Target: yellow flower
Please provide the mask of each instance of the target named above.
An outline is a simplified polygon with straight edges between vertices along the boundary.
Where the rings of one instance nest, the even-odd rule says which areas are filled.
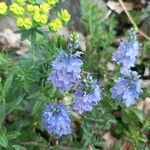
[[[46,15],[41,15],[40,20],[40,21],[42,24],[46,24],[48,20],[48,16]]]
[[[63,21],[67,23],[71,18],[71,16],[66,9],[62,9],[60,13],[58,13],[58,17],[63,20]]]
[[[32,19],[30,18],[23,18],[19,17],[18,19],[17,17],[17,26],[19,27],[23,27],[28,30],[32,27]]]
[[[17,3],[21,5],[25,4],[26,0],[15,0],[15,3]]]
[[[39,6],[35,5],[37,6],[33,6],[33,9],[34,13],[39,13],[40,11],[40,10]]]
[[[55,6],[56,3],[58,3],[58,0],[46,0],[48,1],[48,5],[49,3],[50,5]]]
[[[41,13],[48,14],[50,7],[50,5],[49,4],[44,2],[44,4],[43,2],[40,6],[40,11]]]
[[[29,30],[29,28],[30,30],[32,26],[32,22],[31,18],[24,18],[24,25],[25,29]]]
[[[34,21],[38,23],[40,23],[40,22],[41,18],[40,20],[41,16],[39,13],[35,13],[33,16]]]
[[[5,14],[7,11],[7,7],[6,3],[2,2],[0,2],[0,14]]]
[[[23,15],[25,10],[24,9],[24,8],[20,6],[16,3],[13,3],[10,7],[10,9],[14,14],[19,15]]]
[[[35,13],[33,16],[34,21],[38,23],[46,24],[48,20],[48,16],[46,15],[42,15],[38,13]]]
[[[17,19],[17,26],[19,27],[23,27],[24,23],[24,19],[20,17],[18,18]]]
[[[29,12],[33,12],[34,10],[34,6],[32,4],[28,4],[27,7],[27,11]]]
[[[62,27],[62,23],[60,19],[59,18],[55,18],[57,19],[51,21],[49,24],[49,28],[54,31],[56,31]]]

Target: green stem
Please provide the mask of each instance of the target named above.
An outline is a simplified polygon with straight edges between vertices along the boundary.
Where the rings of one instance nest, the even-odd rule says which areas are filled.
[[[31,42],[32,50],[34,53],[36,46],[36,32],[34,30],[31,35]]]

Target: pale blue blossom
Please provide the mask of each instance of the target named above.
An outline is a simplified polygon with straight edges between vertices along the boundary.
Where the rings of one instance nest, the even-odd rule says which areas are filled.
[[[112,60],[117,62],[117,63],[121,64],[121,73],[126,75],[127,74],[129,73],[130,68],[135,66],[137,56],[138,56],[140,50],[139,46],[139,42],[136,40],[136,36],[134,33],[128,37],[128,40],[126,40],[122,41],[117,49],[117,51],[113,54],[112,59]]]
[[[70,56],[63,51],[62,51],[58,57],[52,62],[52,71],[49,77],[48,78],[53,84],[55,86],[59,88],[59,90],[63,91],[67,91],[80,79],[81,75],[81,67],[83,63],[79,56],[78,57],[78,52],[76,55],[76,53]]]
[[[48,132],[49,134],[53,134],[57,136],[58,138],[62,136],[62,135],[66,135],[71,133],[71,120],[69,116],[69,113],[67,109],[63,104],[59,104],[55,103],[56,104],[50,104],[46,105],[45,109],[44,107],[43,116],[43,121],[44,127]]]
[[[141,93],[142,91],[140,87],[141,81],[139,78],[140,76],[136,73],[138,72],[133,71],[129,71],[131,72],[126,76],[124,76],[119,78],[115,81],[115,85],[111,88],[112,98],[115,99],[122,101],[128,106],[130,106],[132,103],[133,105]]]
[[[92,110],[94,106],[96,106],[101,99],[101,95],[102,91],[97,81],[96,81],[92,79],[92,83],[88,82],[88,81],[84,83],[79,85],[77,90],[75,91],[74,96],[72,107],[73,111],[77,112],[78,114],[82,114],[87,111],[91,111]]]

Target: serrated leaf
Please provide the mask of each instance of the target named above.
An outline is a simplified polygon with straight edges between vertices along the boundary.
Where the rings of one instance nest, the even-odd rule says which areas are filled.
[[[4,135],[0,135],[0,144],[1,146],[6,148],[8,145],[8,140],[6,136],[7,135],[2,134]]]

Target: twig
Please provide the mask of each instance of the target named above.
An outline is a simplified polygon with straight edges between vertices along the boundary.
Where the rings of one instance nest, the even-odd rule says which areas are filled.
[[[129,12],[126,7],[125,3],[121,0],[119,0],[119,2],[121,5],[123,9],[127,15],[130,21],[134,27],[137,32],[139,33],[148,40],[150,41],[150,37],[147,35],[145,34],[147,33],[145,33],[139,29],[137,25]]]

